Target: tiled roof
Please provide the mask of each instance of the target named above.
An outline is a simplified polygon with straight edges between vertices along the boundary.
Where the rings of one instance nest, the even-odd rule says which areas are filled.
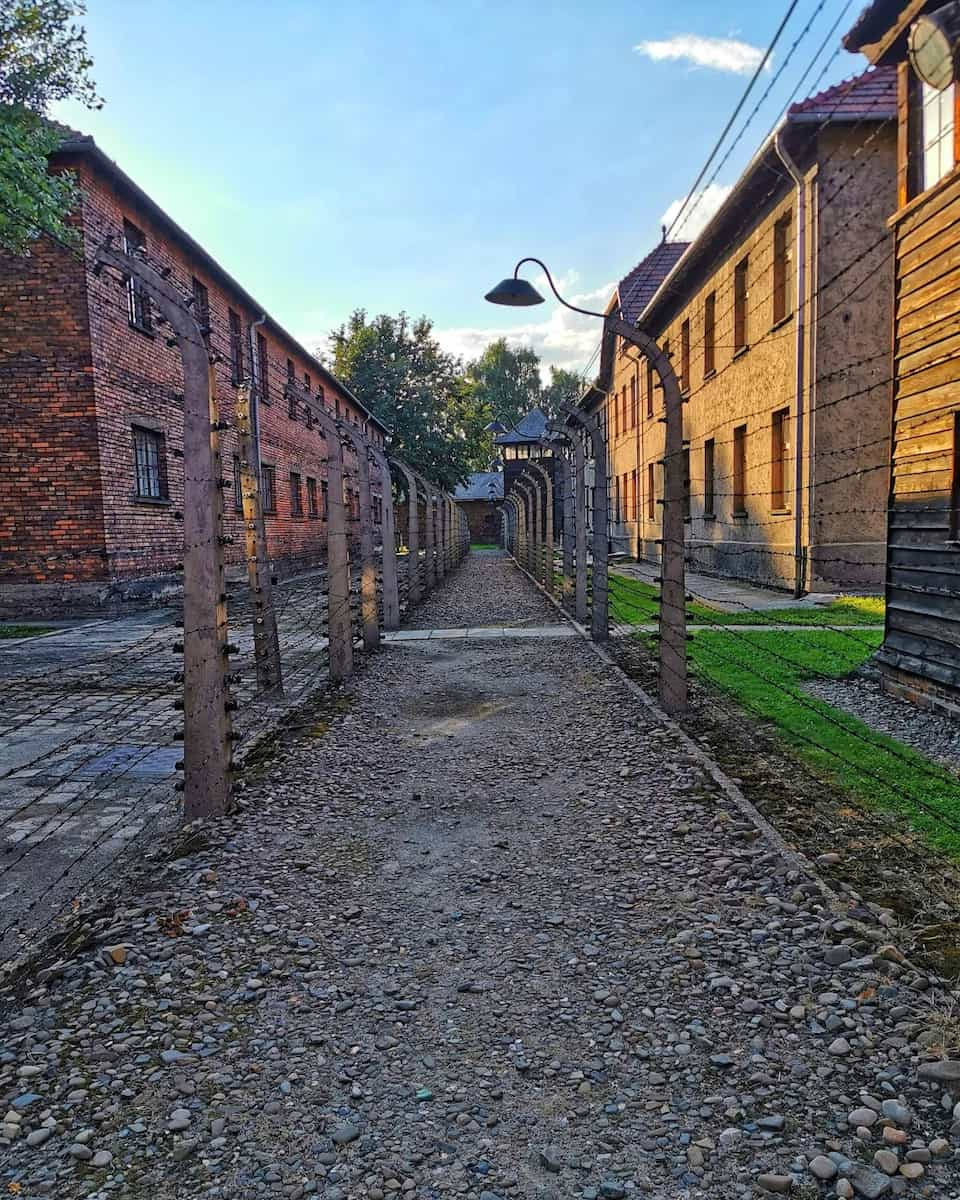
[[[788,111],[787,119],[799,117],[810,120],[847,120],[892,118],[896,116],[897,96],[897,74],[895,66],[884,66],[867,70],[862,74],[838,84],[791,106]]]
[[[458,486],[453,495],[454,501],[498,501],[503,499],[504,495],[503,475],[499,472],[478,472],[468,477],[465,483]]]
[[[670,242],[663,241],[621,280],[617,289],[617,299],[622,318],[630,323],[634,324],[661,284],[685,251],[689,243],[676,241]]]
[[[547,435],[548,416],[538,406],[528,413],[511,429],[506,433],[495,438],[494,445],[502,445],[538,441]]]

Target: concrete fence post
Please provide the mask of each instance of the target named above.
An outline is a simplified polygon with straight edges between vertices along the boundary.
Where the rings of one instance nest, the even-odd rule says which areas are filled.
[[[380,638],[377,584],[377,566],[368,444],[358,431],[344,427],[346,439],[352,444],[357,460],[357,476],[360,516],[360,592],[363,648],[367,651],[375,650],[380,644]]]
[[[323,408],[318,408],[315,414],[327,440],[327,591],[328,669],[331,682],[340,683],[349,678],[353,671],[353,631],[350,604],[350,559],[344,491],[344,456],[338,421]]]
[[[248,582],[253,612],[254,653],[258,690],[265,694],[283,695],[282,668],[278,632],[272,594],[272,582],[260,485],[260,465],[257,459],[257,446],[253,435],[250,381],[244,381],[238,388],[235,406],[235,415],[239,444],[239,470]]]
[[[407,524],[406,539],[408,551],[408,587],[407,592],[408,608],[412,608],[421,599],[422,593],[420,577],[420,544],[418,488],[416,474],[401,460],[393,458],[392,462],[403,477],[406,487],[408,500],[407,507]]]
[[[172,342],[179,347],[183,368],[184,408],[183,431],[184,491],[183,526],[184,539],[183,680],[184,746],[184,820],[188,822],[226,814],[231,802],[232,736],[231,712],[233,708],[228,681],[228,640],[223,545],[223,490],[225,485],[219,440],[222,427],[217,408],[215,375],[202,330],[187,301],[170,278],[153,269],[144,259],[116,250],[109,237],[96,252],[94,271],[99,274],[104,267],[114,268],[125,279],[136,278],[173,332]]]
[[[594,461],[593,504],[593,540],[591,636],[594,641],[600,643],[607,641],[609,636],[608,593],[608,539],[609,489],[606,438],[601,424],[597,418],[566,402],[562,407],[563,412],[586,433],[590,441]]]
[[[400,622],[399,587],[398,581],[395,518],[392,479],[386,455],[376,444],[368,443],[368,451],[380,475],[382,494],[382,563],[381,567],[384,626],[388,631],[398,629]]]

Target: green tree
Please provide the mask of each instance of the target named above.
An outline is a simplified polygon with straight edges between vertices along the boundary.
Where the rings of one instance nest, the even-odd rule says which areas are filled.
[[[360,308],[332,336],[332,370],[391,431],[391,449],[433,481],[452,491],[475,467],[475,452],[467,436],[475,438],[477,418],[470,388],[457,358],[444,352],[432,334],[432,324],[425,316],[413,321],[402,311],[398,316],[383,314],[371,318]]]
[[[576,404],[585,391],[585,382],[581,376],[564,368],[550,366],[550,382],[542,389],[541,406],[551,419],[559,415],[561,406],[564,402]]]
[[[511,348],[504,337],[490,343],[477,360],[469,364],[467,371],[473,388],[476,402],[489,413],[488,420],[498,420],[508,427],[514,425],[528,412],[541,403],[540,360],[535,351],[527,347]]]
[[[92,109],[102,105],[88,73],[92,65],[86,46],[85,30],[75,22],[85,9],[77,0],[0,0],[0,249],[16,254],[27,254],[31,243],[44,233],[67,242],[76,237],[66,218],[78,199],[75,184],[70,175],[50,175],[47,170],[48,156],[58,145],[59,133],[45,120],[50,103],[73,97]]]

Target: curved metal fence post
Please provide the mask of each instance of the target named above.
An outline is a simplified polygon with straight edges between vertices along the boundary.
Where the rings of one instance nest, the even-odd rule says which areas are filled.
[[[659,699],[665,711],[672,714],[685,712],[688,707],[687,648],[686,642],[685,527],[684,509],[687,492],[683,431],[683,398],[678,380],[669,357],[653,337],[618,318],[608,316],[604,322],[605,331],[621,337],[639,348],[659,377],[663,388],[665,415],[665,440],[663,464],[659,669]]]
[[[353,673],[353,633],[350,603],[350,561],[344,490],[344,457],[339,424],[324,408],[318,407],[314,413],[327,438],[327,584],[328,668],[331,681],[338,683],[347,680]]]
[[[384,627],[388,630],[399,629],[400,619],[399,588],[398,580],[395,520],[392,479],[386,455],[380,447],[371,442],[368,446],[369,454],[376,465],[381,480],[383,517],[381,529],[382,541],[382,591]]]
[[[401,460],[393,458],[392,461],[404,478],[408,495],[406,540],[408,551],[408,567],[407,596],[408,608],[412,608],[421,599],[420,566],[419,506],[417,479],[415,473]]]

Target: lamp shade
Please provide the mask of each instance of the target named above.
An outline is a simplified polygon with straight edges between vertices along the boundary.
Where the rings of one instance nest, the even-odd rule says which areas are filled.
[[[528,281],[517,278],[508,278],[503,280],[484,296],[486,300],[494,304],[519,307],[536,305],[544,302],[542,297]]]
[[[918,18],[910,30],[908,40],[908,54],[912,67],[921,80],[936,90],[942,91],[955,80],[958,43],[960,39],[960,4],[954,2]]]

